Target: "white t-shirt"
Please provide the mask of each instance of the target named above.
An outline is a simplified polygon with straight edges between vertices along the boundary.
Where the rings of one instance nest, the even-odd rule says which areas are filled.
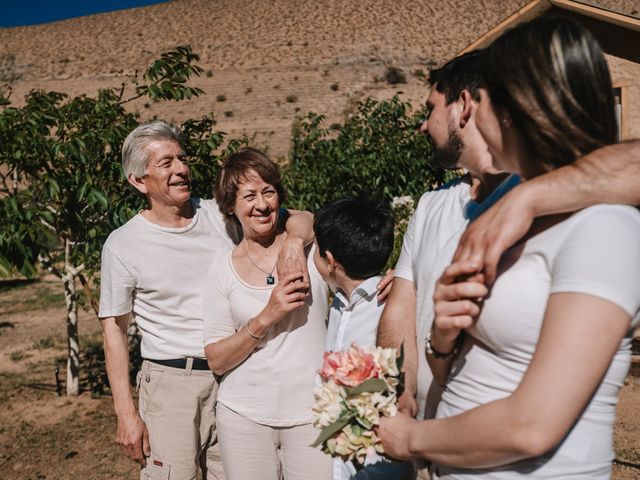
[[[424,356],[426,335],[430,330],[434,319],[433,306],[433,297],[435,285],[445,268],[450,264],[460,239],[468,224],[489,208],[521,180],[517,175],[508,175],[483,202],[479,203],[472,200],[470,196],[470,180],[468,176],[452,181],[438,189],[423,194],[411,219],[404,237],[401,253],[395,268],[394,276],[413,282],[416,293],[416,329],[418,354],[417,387],[418,419],[433,418],[441,392],[436,382],[432,382],[433,376]]]
[[[99,318],[123,315],[131,312],[142,333],[141,352],[144,359],[171,359],[189,356],[204,357],[202,338],[202,290],[207,271],[215,257],[233,248],[234,244],[230,236],[234,234],[226,225],[214,200],[202,200],[193,198],[195,213],[190,225],[180,228],[172,228],[156,225],[138,214],[109,236],[102,250],[101,288]]]
[[[292,312],[270,329],[249,357],[234,369],[228,372],[221,382],[217,401],[235,412],[256,423],[277,427],[312,423],[313,391],[316,373],[321,366],[326,335],[325,321],[328,311],[328,288],[315,267],[312,247],[307,260],[311,286],[310,293],[305,306]],[[234,334],[264,309],[267,304],[274,286],[252,286],[243,281],[234,269],[230,252],[214,261],[207,276],[204,298],[204,343],[210,344]]]
[[[509,250],[501,259],[499,275],[475,326],[469,330],[470,340],[452,366],[450,377],[437,412],[437,418],[453,416],[478,406],[510,395],[519,385],[535,351],[549,294],[560,292],[577,292],[599,297],[616,304],[633,317],[632,325],[614,357],[603,380],[581,416],[558,448],[548,454],[489,472],[481,470],[464,470],[439,466],[439,474],[451,474],[457,479],[485,478],[490,479],[534,478],[539,479],[579,478],[609,479],[613,457],[613,426],[618,393],[625,379],[630,361],[630,346],[633,329],[640,317],[640,212],[630,207],[600,205],[583,210],[526,241],[523,246]]]
[[[379,302],[377,298],[377,285],[382,277],[375,276],[365,280],[353,290],[350,299],[346,297],[342,291],[337,291],[330,309],[325,347],[325,351],[345,351],[354,342],[360,346],[376,346],[377,331],[384,304]],[[333,459],[333,480],[348,480],[357,472],[351,461],[346,462],[338,458]]]

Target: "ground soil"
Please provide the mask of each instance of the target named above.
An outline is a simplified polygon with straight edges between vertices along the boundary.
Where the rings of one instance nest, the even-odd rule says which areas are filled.
[[[84,391],[79,397],[59,396],[56,391],[56,366],[60,382],[64,388],[64,359],[66,355],[65,308],[61,285],[52,279],[34,282],[15,281],[0,283],[0,480],[85,479],[138,479],[138,466],[123,457],[114,442],[115,418],[112,402],[107,390],[97,396],[88,391],[91,385],[98,393],[101,389],[100,378],[104,373],[98,352],[101,339],[99,325],[92,311],[81,311],[79,321],[83,362],[81,381]],[[640,365],[635,364],[621,393],[615,432],[616,462],[612,479],[617,480],[640,479]]]

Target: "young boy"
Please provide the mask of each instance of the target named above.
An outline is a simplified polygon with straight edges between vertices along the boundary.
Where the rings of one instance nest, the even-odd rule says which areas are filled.
[[[330,309],[325,351],[341,351],[347,349],[354,341],[360,346],[375,346],[377,329],[384,305],[377,300],[377,285],[381,278],[380,274],[393,249],[394,219],[390,209],[370,200],[351,198],[343,198],[322,208],[315,214],[314,229],[316,244],[314,263],[323,278],[336,293]],[[413,479],[413,469],[411,463],[393,462],[380,462],[357,472],[351,462],[334,459],[334,480]]]

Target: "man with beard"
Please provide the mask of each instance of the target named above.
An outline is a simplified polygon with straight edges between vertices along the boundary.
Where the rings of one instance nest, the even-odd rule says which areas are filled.
[[[433,320],[433,304],[432,297],[436,281],[453,256],[457,244],[469,221],[482,213],[504,193],[519,182],[517,176],[502,174],[493,167],[491,156],[475,124],[475,110],[479,98],[480,78],[476,65],[479,52],[470,52],[431,72],[430,81],[432,88],[426,103],[430,115],[420,128],[421,132],[429,134],[433,144],[432,161],[447,169],[465,168],[469,173],[435,191],[427,192],[422,196],[405,234],[401,255],[395,269],[395,281],[381,319],[378,335],[378,344],[387,347],[397,347],[404,341],[405,357],[405,392],[400,399],[400,409],[414,416],[425,417],[427,393],[433,380],[424,355],[425,339]],[[434,391],[434,402],[430,402],[426,414],[436,406],[439,395]]]
[[[433,161],[447,169],[465,168],[469,174],[422,196],[405,234],[401,255],[395,269],[395,280],[380,321],[378,333],[378,345],[397,348],[404,343],[405,391],[398,401],[401,410],[420,419],[433,417],[440,395],[440,387],[434,382],[424,351],[437,358],[446,358],[456,352],[434,352],[426,340],[434,319],[433,295],[437,283],[445,268],[450,264],[462,235],[470,222],[489,210],[478,222],[479,228],[470,227],[471,233],[465,234],[456,259],[474,261],[488,273],[489,280],[495,277],[495,265],[501,254],[527,232],[533,217],[573,211],[598,203],[636,203],[640,197],[640,189],[629,180],[640,168],[640,142],[636,141],[601,148],[578,160],[573,166],[563,167],[519,186],[519,177],[505,174],[494,169],[490,153],[476,126],[475,117],[481,83],[477,61],[480,52],[475,51],[458,57],[432,72],[429,80],[432,87],[426,104],[431,114],[419,129],[430,136],[433,144]],[[455,299],[456,282],[444,282]],[[499,200],[500,209],[488,209]],[[419,475],[429,478],[424,469]],[[540,208],[533,208],[532,203],[540,204]],[[511,206],[504,202],[513,199]],[[488,243],[495,238],[495,246]]]

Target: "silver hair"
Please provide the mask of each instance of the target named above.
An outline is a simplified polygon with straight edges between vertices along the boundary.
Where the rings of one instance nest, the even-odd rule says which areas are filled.
[[[143,178],[147,173],[149,154],[145,148],[152,142],[160,140],[173,141],[177,143],[184,149],[183,135],[179,129],[173,125],[162,121],[154,121],[146,124],[140,125],[130,132],[123,143],[122,152],[122,164],[126,178],[132,176],[136,178]]]

